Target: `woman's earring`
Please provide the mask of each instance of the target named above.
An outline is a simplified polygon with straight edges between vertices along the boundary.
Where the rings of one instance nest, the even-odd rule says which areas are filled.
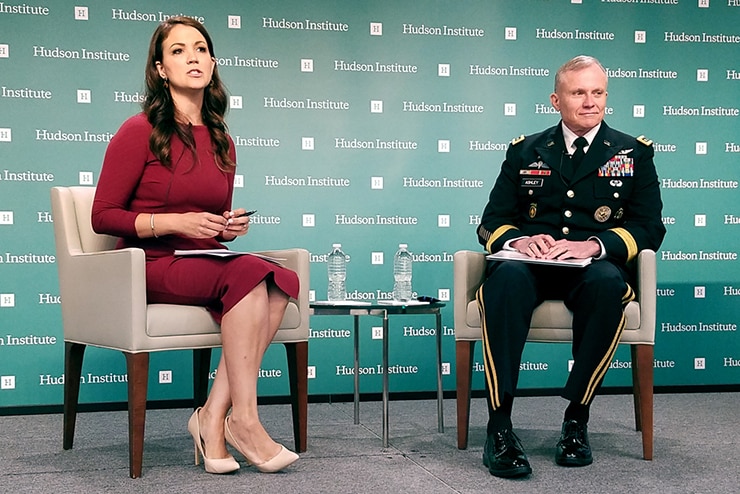
[[[168,80],[167,78],[163,78],[163,84],[164,88],[168,88],[169,86]]]

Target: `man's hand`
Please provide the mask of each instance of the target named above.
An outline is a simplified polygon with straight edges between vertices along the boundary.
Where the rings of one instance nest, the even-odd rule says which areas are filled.
[[[601,251],[601,247],[598,241],[594,240],[578,241],[572,241],[563,239],[555,241],[550,235],[543,234],[519,239],[511,243],[511,246],[520,252],[531,257],[546,259],[583,259],[598,256]]]
[[[599,255],[601,251],[601,247],[598,241],[594,240],[579,241],[559,240],[555,242],[555,244],[543,257],[546,259],[585,259],[591,257],[595,257]]]
[[[544,234],[530,237],[525,237],[518,239],[509,245],[521,253],[536,258],[543,258],[546,253],[555,245],[556,241],[549,235]]]

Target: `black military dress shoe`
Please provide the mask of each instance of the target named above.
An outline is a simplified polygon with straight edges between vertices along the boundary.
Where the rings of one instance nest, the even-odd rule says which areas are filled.
[[[558,465],[565,466],[583,466],[590,465],[593,461],[592,453],[588,439],[587,429],[587,425],[574,420],[568,420],[563,423],[560,440],[557,444],[555,460]]]
[[[492,475],[503,478],[513,478],[525,476],[531,474],[532,470],[518,437],[509,428],[505,430],[489,434],[485,443],[483,455],[483,463],[489,470]]]

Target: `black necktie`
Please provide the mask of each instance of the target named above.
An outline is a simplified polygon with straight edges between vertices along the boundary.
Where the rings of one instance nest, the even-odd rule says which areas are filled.
[[[576,150],[570,158],[568,165],[565,170],[565,177],[568,179],[572,178],[583,159],[585,155],[584,148],[588,145],[588,141],[584,137],[580,136],[574,142],[575,147],[576,145]]]

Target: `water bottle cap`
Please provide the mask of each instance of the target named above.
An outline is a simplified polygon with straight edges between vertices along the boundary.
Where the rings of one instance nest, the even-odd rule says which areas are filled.
[[[400,243],[402,244],[399,244],[399,249],[405,249],[409,246],[408,245],[404,243]]]
[[[332,248],[341,248],[341,243],[333,243],[332,246]]]

